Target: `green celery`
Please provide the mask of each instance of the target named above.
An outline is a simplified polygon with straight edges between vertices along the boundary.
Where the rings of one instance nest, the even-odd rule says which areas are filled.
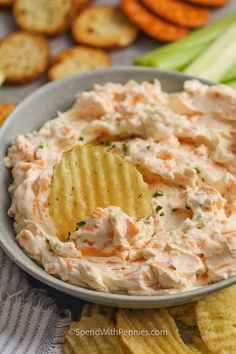
[[[236,80],[236,65],[234,62],[234,65],[229,69],[221,80],[222,83],[226,83],[231,81]],[[236,58],[235,61],[236,63]]]
[[[228,82],[227,85],[230,86],[230,87],[235,89],[236,91],[236,80],[234,81]]]
[[[236,40],[235,42],[236,34],[236,21],[217,39],[194,61],[184,70],[184,73],[202,77],[209,80],[216,81],[221,81],[224,76],[231,67],[235,64],[236,52]]]
[[[153,66],[157,67],[161,69],[176,69],[180,70],[187,66],[190,62],[194,60],[202,51],[206,49],[208,45],[221,35],[230,25],[236,21],[236,13],[235,13],[200,30],[196,31],[182,39],[173,43],[165,45],[140,57],[136,59],[135,63],[136,65]]]

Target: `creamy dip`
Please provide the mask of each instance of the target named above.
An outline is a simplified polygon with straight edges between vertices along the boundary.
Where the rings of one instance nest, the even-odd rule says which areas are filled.
[[[236,91],[223,86],[208,87],[195,80],[185,82],[183,92],[169,94],[162,91],[159,81],[140,83],[131,80],[125,85],[109,83],[102,86],[95,84],[92,91],[79,94],[73,107],[67,112],[58,114],[56,119],[48,121],[40,130],[26,135],[18,135],[5,160],[7,167],[12,168],[13,182],[9,188],[12,200],[8,215],[15,219],[14,225],[19,243],[29,256],[41,264],[47,272],[73,284],[105,292],[149,295],[189,290],[236,275]],[[60,240],[49,213],[48,200],[53,167],[61,159],[63,152],[69,150],[76,144],[103,145],[109,151],[119,154],[136,166],[151,189],[154,215],[137,221],[115,206],[97,209],[77,225],[78,229],[67,237],[66,242]]]

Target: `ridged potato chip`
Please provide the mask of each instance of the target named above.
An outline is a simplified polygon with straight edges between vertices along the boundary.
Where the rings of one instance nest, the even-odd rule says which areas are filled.
[[[185,345],[181,338],[177,327],[174,320],[166,309],[156,310],[139,310],[133,311],[120,309],[117,314],[117,328],[128,330],[143,330],[150,334],[151,331],[167,331],[165,332],[159,332],[159,335],[135,335],[127,336],[121,335],[122,340],[131,351],[136,354],[171,354],[176,353],[183,354],[193,353],[193,351]]]
[[[211,352],[210,352],[203,341],[201,337],[194,335],[191,339],[191,341],[189,346],[195,353],[208,354],[213,353]]]
[[[104,306],[103,305],[87,303],[87,304],[84,305],[80,316],[83,317],[91,317],[98,314],[103,315],[109,319],[110,320],[114,320],[115,318],[116,309],[114,307]]]
[[[69,329],[64,333],[65,339],[65,343],[69,343],[71,349],[77,354],[93,354],[97,353],[110,354],[130,354],[130,352],[121,340],[120,336],[116,335],[111,335],[107,332],[108,335],[102,335],[100,331],[111,330],[115,328],[115,326],[109,319],[102,315],[98,314],[91,317],[84,317],[78,322],[72,322]],[[82,336],[78,334],[83,330],[89,330],[91,334]],[[91,330],[98,330],[101,334],[97,333],[93,334]],[[71,331],[73,328],[74,332]],[[65,348],[68,349],[68,346]]]
[[[212,294],[199,301],[196,306],[196,314],[198,327],[202,338],[209,350],[215,353],[221,353],[234,354],[236,350],[236,286],[232,286],[223,291]]]
[[[64,354],[76,354],[76,353],[73,349],[73,345],[70,344],[66,338],[65,341],[66,342],[64,342],[62,347],[63,351]]]
[[[130,216],[132,216],[137,220],[152,214],[151,197],[148,186],[143,180],[141,173],[137,170],[135,166],[128,162],[118,155],[111,152],[107,152],[104,148],[85,145],[77,145],[71,150],[64,153],[62,159],[54,168],[49,199],[49,210],[52,218],[58,231],[59,239],[66,240],[68,233],[76,230],[76,225],[85,217],[90,215],[98,207],[106,207],[110,205],[119,207]]]
[[[178,320],[189,326],[197,326],[196,316],[195,311],[196,304],[195,302],[191,302],[191,303],[172,307],[168,308],[169,313],[173,316],[175,320]]]

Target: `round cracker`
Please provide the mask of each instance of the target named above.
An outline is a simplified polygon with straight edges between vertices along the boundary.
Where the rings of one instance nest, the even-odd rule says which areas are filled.
[[[62,51],[57,55],[52,66],[51,67],[48,72],[48,77],[50,81],[55,80],[77,73],[93,70],[100,68],[109,67],[112,65],[110,58],[106,52],[98,49],[93,48],[89,48],[82,46],[77,47],[69,48]]]
[[[185,0],[188,2],[194,4],[203,6],[214,7],[223,6],[229,3],[229,0]]]
[[[137,28],[122,12],[117,6],[99,6],[87,9],[80,13],[74,21],[72,25],[72,33],[75,40],[80,43],[94,47],[109,49],[114,49],[126,47],[132,44],[136,39],[138,32]]]
[[[160,41],[164,42],[175,41],[187,35],[188,33],[188,29],[184,27],[178,26],[167,22],[156,16],[144,6],[137,0],[121,0],[121,5],[124,12],[130,19],[132,21],[144,32],[148,35]]]
[[[20,28],[29,32],[33,33],[42,34],[48,36],[55,36],[60,34],[64,32],[68,27],[71,21],[75,14],[79,10],[78,0],[20,0],[16,0],[14,4],[13,11],[16,22]]]
[[[22,84],[30,82],[42,75],[46,71],[50,58],[50,48],[48,42],[43,37],[23,32],[16,32],[7,36],[0,41],[0,69],[5,75],[7,83],[16,84]]]
[[[205,8],[198,7],[192,6],[183,2],[180,0],[167,0],[163,1],[149,0],[142,0],[145,5],[152,11],[166,20],[181,26],[185,26],[190,28],[194,28],[202,26],[208,22],[209,16],[209,10]]]

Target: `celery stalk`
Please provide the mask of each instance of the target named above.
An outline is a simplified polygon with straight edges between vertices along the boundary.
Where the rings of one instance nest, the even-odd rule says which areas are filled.
[[[236,40],[235,42],[236,34],[236,23],[234,23],[216,40],[201,55],[192,63],[184,70],[185,73],[201,77],[209,80],[216,81],[220,81],[231,67],[235,64],[236,59]]]
[[[180,70],[187,66],[190,62],[194,60],[202,51],[206,49],[211,42],[212,42],[226,30],[230,25],[236,21],[236,13],[197,31],[196,31],[182,39],[173,43],[165,45],[155,50],[136,59],[135,63],[136,65],[153,66],[163,69],[176,69]]]
[[[3,72],[0,72],[0,87],[4,82],[5,80],[5,76]]]
[[[236,60],[235,58],[235,62],[233,66],[229,69],[221,80],[222,83],[226,83],[231,81],[236,80]]]
[[[235,89],[236,91],[236,80],[234,81],[228,82],[227,85],[230,86],[230,87]]]

